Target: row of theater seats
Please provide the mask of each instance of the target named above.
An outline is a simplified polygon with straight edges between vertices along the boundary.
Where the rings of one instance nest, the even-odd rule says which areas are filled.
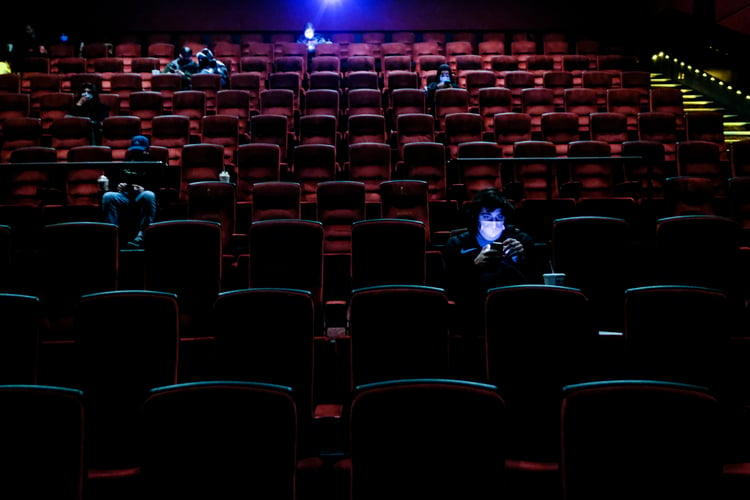
[[[169,186],[183,192],[189,182],[218,179],[220,171],[227,170],[238,187],[238,200],[245,201],[254,182],[284,180],[300,182],[303,186],[303,201],[313,201],[316,183],[324,181],[349,180],[366,182],[369,195],[376,192],[380,182],[393,179],[425,180],[430,184],[430,200],[464,199],[486,185],[523,187],[524,191],[515,197],[559,197],[563,183],[578,182],[585,196],[613,196],[624,182],[634,182],[661,190],[665,179],[675,175],[711,178],[717,195],[727,194],[726,179],[747,175],[747,141],[737,141],[729,144],[705,139],[677,140],[642,135],[633,141],[626,135],[615,142],[594,139],[582,140],[576,131],[561,131],[535,139],[529,128],[529,115],[503,112],[495,116],[496,141],[485,141],[479,136],[445,134],[441,142],[435,134],[425,135],[419,125],[428,126],[434,121],[429,114],[401,114],[399,130],[393,133],[393,140],[368,136],[349,144],[322,140],[320,129],[312,130],[308,141],[289,143],[285,118],[277,115],[256,115],[252,117],[253,131],[247,144],[237,140],[237,118],[223,115],[204,116],[201,120],[203,132],[197,142],[190,141],[189,117],[178,115],[163,115],[154,118],[151,134],[153,159],[163,162],[176,172],[181,184]],[[5,120],[6,135],[2,149],[4,163],[115,161],[124,161],[132,136],[142,134],[137,117],[109,117],[105,119],[100,146],[91,146],[92,129],[87,118],[68,117],[55,120],[47,144],[43,145],[44,134],[38,118],[22,117]],[[666,118],[665,123],[674,123],[666,113],[646,112],[639,115],[640,120]],[[555,116],[567,117],[566,113],[543,114],[553,125]],[[332,117],[311,116],[310,126]],[[513,138],[509,130],[514,123],[520,124]],[[572,117],[570,129],[576,129],[576,119]],[[449,118],[464,118],[459,113]],[[223,133],[229,127],[234,133]]]
[[[704,387],[651,380],[606,380],[566,386],[556,402],[559,424],[553,441],[560,457],[559,462],[542,464],[514,460],[509,437],[518,431],[514,407],[495,386],[456,380],[412,379],[362,385],[347,406],[348,441],[340,459],[332,464],[304,449],[298,406],[291,388],[276,384],[236,381],[214,381],[156,387],[142,397],[138,410],[118,428],[137,428],[133,466],[125,471],[99,471],[81,466],[92,456],[90,441],[100,438],[89,418],[98,408],[87,393],[67,388],[36,386],[0,386],[0,399],[3,405],[3,432],[9,442],[3,452],[13,457],[7,482],[9,488],[26,486],[36,496],[67,493],[73,498],[120,498],[112,495],[176,494],[206,497],[251,495],[265,498],[336,499],[412,498],[418,494],[518,498],[531,492],[537,497],[583,499],[606,493],[628,495],[647,489],[687,496],[697,494],[713,498],[740,498],[747,493],[746,476],[738,471],[744,464],[726,464],[720,449],[722,442],[717,429],[726,427],[720,399]],[[520,469],[517,465],[547,467],[545,472]],[[23,453],[30,444],[43,453]],[[526,476],[531,475],[532,485],[524,485]]]
[[[23,226],[4,226],[3,289],[43,297],[46,321],[45,340],[71,340],[69,317],[81,294],[118,289],[152,289],[176,293],[182,305],[182,334],[186,339],[211,336],[210,321],[212,303],[220,292],[246,288],[300,288],[308,290],[316,307],[319,333],[326,328],[345,328],[348,324],[341,308],[349,302],[352,289],[397,283],[443,287],[445,278],[439,248],[430,243],[424,222],[405,218],[384,218],[330,222],[305,219],[279,218],[253,221],[242,235],[234,235],[244,246],[240,254],[230,254],[222,221],[231,223],[231,215],[200,219],[207,213],[196,213],[191,219],[159,220],[147,229],[144,251],[122,253],[119,228],[102,222],[72,222],[43,225],[35,236],[35,248],[24,248],[20,239]],[[551,221],[550,241],[539,241],[527,254],[530,282],[540,283],[550,267],[567,275],[566,284],[582,290],[593,302],[597,330],[623,331],[622,294],[626,288],[659,284],[676,284],[702,286],[725,291],[736,304],[745,305],[747,252],[740,241],[742,227],[730,218],[713,215],[674,216],[657,220],[652,241],[637,239],[628,220],[609,217],[571,215]],[[461,327],[465,318],[453,326]]]
[[[675,88],[649,88],[649,106],[646,112],[636,101],[636,91],[632,89],[606,89],[607,103],[604,112],[595,102],[594,90],[585,88],[565,89],[563,112],[553,103],[553,90],[542,87],[522,89],[518,97],[522,103],[520,109],[513,104],[513,91],[502,87],[481,88],[479,94],[488,98],[476,110],[470,106],[467,89],[443,89],[437,92],[433,115],[429,113],[424,93],[418,89],[396,89],[392,94],[390,107],[383,108],[376,89],[357,89],[346,97],[370,99],[369,105],[361,102],[364,107],[341,109],[339,96],[333,89],[317,89],[307,92],[301,108],[295,106],[293,92],[288,89],[267,89],[260,92],[258,110],[249,109],[248,95],[240,90],[219,90],[216,99],[218,115],[209,114],[206,106],[207,96],[201,91],[176,91],[170,99],[172,110],[164,112],[164,96],[152,91],[134,92],[129,98],[132,107],[114,127],[116,115],[108,117],[113,127],[105,127],[105,136],[109,139],[112,133],[153,134],[153,118],[166,114],[188,116],[187,131],[184,122],[162,119],[180,126],[169,133],[178,142],[217,142],[227,145],[227,161],[232,163],[235,147],[242,142],[274,142],[282,147],[282,160],[287,161],[291,148],[298,144],[331,144],[337,148],[339,162],[346,159],[347,145],[362,142],[379,142],[391,144],[399,161],[404,143],[416,141],[442,142],[448,149],[448,157],[455,157],[459,143],[480,140],[493,141],[503,145],[503,155],[509,156],[516,141],[532,139],[548,140],[556,144],[556,155],[566,155],[569,142],[585,139],[603,140],[608,143],[612,154],[621,154],[622,143],[632,139],[653,140],[664,143],[668,161],[674,161],[675,142],[686,139],[714,141],[724,148],[723,115],[717,111],[685,111],[680,91]],[[33,144],[32,132],[49,140],[51,123],[68,113],[73,96],[68,93],[52,93],[40,98],[45,104],[32,113],[28,97],[21,94],[0,94],[9,103],[4,113],[7,118],[39,118],[42,127],[30,120],[14,120],[11,125],[26,128],[16,133],[25,145]],[[634,98],[630,104],[614,105],[614,96],[622,91]],[[4,161],[8,161],[8,153],[16,144],[3,139]],[[77,133],[86,139],[86,134],[79,125]],[[178,154],[171,157],[172,165],[178,161]],[[286,117],[284,131],[280,116]],[[259,127],[261,120],[269,127]]]
[[[147,133],[154,115],[176,113],[199,117],[208,114],[236,114],[240,120],[241,132],[246,131],[248,117],[255,114],[281,114],[288,117],[290,132],[298,131],[300,116],[326,114],[336,117],[336,132],[345,133],[349,127],[348,118],[362,113],[384,115],[387,119],[386,130],[397,129],[397,117],[403,113],[433,113],[436,117],[435,129],[444,131],[446,115],[450,113],[478,113],[483,117],[482,132],[491,134],[494,114],[501,112],[527,112],[533,116],[535,132],[539,132],[539,116],[545,112],[572,112],[581,116],[581,128],[587,128],[587,115],[593,112],[619,112],[627,114],[629,131],[636,130],[636,114],[641,111],[665,111],[676,115],[678,132],[684,129],[684,108],[681,92],[675,88],[649,88],[649,73],[641,71],[628,73],[643,75],[638,87],[615,87],[605,84],[597,87],[591,82],[575,84],[571,72],[546,72],[547,80],[535,86],[532,72],[514,71],[499,79],[490,71],[473,71],[467,75],[466,88],[446,89],[435,94],[435,102],[428,102],[421,89],[419,73],[407,71],[390,72],[382,85],[374,72],[355,72],[344,78],[335,72],[323,71],[310,74],[310,88],[304,88],[298,75],[290,72],[271,73],[267,80],[256,72],[232,74],[228,88],[223,89],[217,75],[195,75],[189,92],[175,74],[160,74],[150,77],[148,90],[139,74],[118,73],[105,80],[101,73],[71,75],[70,79],[61,81],[54,75],[39,75],[29,78],[29,90],[8,94],[28,94],[28,98],[18,95],[3,96],[4,116],[38,116],[44,118],[46,124],[54,117],[68,111],[72,104],[72,91],[89,79],[104,91],[102,98],[110,109],[110,115],[132,115],[141,117]],[[588,71],[584,75],[600,73],[612,79],[608,73]],[[553,75],[562,77],[552,82]]]
[[[639,484],[640,475],[614,467],[616,455],[628,449],[627,461],[656,449],[674,452],[667,474],[663,460],[652,465],[647,455],[638,470],[648,470],[647,487],[663,484],[670,492],[706,486],[714,498],[724,485],[740,496],[748,491],[743,471],[748,452],[742,431],[744,339],[733,321],[736,311],[727,296],[715,289],[687,286],[652,286],[625,290],[623,298],[628,327],[622,337],[601,336],[591,327],[589,299],[578,289],[543,285],[495,288],[488,292],[486,337],[479,339],[482,379],[454,376],[456,347],[449,331],[450,304],[440,288],[397,285],[358,289],[351,294],[349,338],[338,340],[346,368],[320,365],[324,343],[315,341],[314,305],[309,293],[299,289],[253,288],[220,294],[214,303],[213,350],[204,345],[199,361],[211,360],[218,371],[185,381],[183,363],[191,361],[190,344],[179,341],[179,299],[172,293],[143,290],[101,292],[81,298],[76,311],[75,349],[48,351],[40,366],[54,359],[69,372],[29,382],[28,368],[35,365],[34,333],[38,327],[40,304],[36,297],[1,294],[0,303],[13,327],[5,342],[20,341],[2,352],[15,354],[13,366],[26,366],[27,374],[0,387],[0,396],[9,398],[3,416],[16,424],[43,424],[34,433],[44,445],[57,444],[54,453],[14,456],[14,465],[45,464],[57,480],[56,489],[85,487],[98,494],[186,487],[235,493],[247,489],[248,470],[239,474],[234,467],[242,463],[263,474],[252,486],[269,495],[288,484],[281,476],[297,477],[301,498],[319,498],[322,493],[348,499],[350,473],[353,499],[381,489],[364,478],[377,471],[379,487],[406,489],[446,488],[445,480],[426,486],[424,480],[448,459],[457,491],[495,492],[514,487],[552,497],[566,487],[579,492],[587,487],[559,481],[580,473],[566,468],[592,453],[600,464],[604,452],[617,453],[607,464],[605,484],[598,467],[596,477],[578,476],[598,493],[622,471],[627,485]],[[243,447],[246,439],[253,441],[254,459],[221,453],[217,468],[216,449]],[[406,465],[394,457],[416,440],[414,451],[426,454],[416,465],[412,452]],[[566,448],[589,431],[585,453]],[[123,310],[141,310],[151,321],[131,314],[112,324]],[[341,384],[340,398],[329,399],[332,382]],[[423,467],[418,485],[406,480]],[[284,468],[269,457],[286,456]],[[49,483],[34,481],[35,489]]]
[[[297,144],[321,143],[334,145],[337,149],[336,160],[341,164],[348,152],[346,145],[365,141],[389,143],[394,150],[392,165],[402,159],[403,145],[413,141],[441,142],[446,145],[448,158],[456,156],[459,143],[488,139],[502,145],[505,157],[511,155],[516,141],[532,139],[545,139],[555,143],[557,156],[567,155],[569,142],[589,138],[608,142],[610,154],[621,154],[622,143],[629,139],[652,140],[663,142],[667,161],[675,161],[676,142],[682,139],[713,141],[724,147],[723,116],[719,111],[693,111],[685,113],[680,90],[673,88],[649,88],[649,111],[642,111],[634,101],[629,109],[615,107],[609,98],[606,112],[595,111],[592,89],[566,89],[565,96],[589,94],[592,102],[587,105],[565,107],[566,111],[549,111],[556,109],[549,101],[523,105],[523,111],[513,111],[511,89],[490,87],[481,89],[482,93],[495,96],[497,102],[483,110],[487,116],[469,112],[466,89],[445,89],[436,93],[436,117],[427,114],[424,93],[418,89],[396,89],[391,96],[395,98],[389,114],[379,115],[381,108],[361,109],[364,116],[340,111],[333,89],[317,89],[307,93],[303,114],[294,108],[294,100],[288,89],[267,89],[261,92],[262,97],[268,97],[267,106],[262,103],[257,115],[247,109],[247,95],[223,89],[218,95],[245,98],[225,113],[237,113],[237,121],[221,114],[216,116],[206,115],[205,96],[198,91],[177,91],[179,101],[184,95],[186,102],[170,112],[188,115],[190,124],[170,118],[158,121],[180,126],[168,134],[167,142],[177,146],[190,142],[217,142],[225,145],[226,163],[235,160],[233,148],[242,141],[272,142],[280,145],[283,163],[291,160],[290,150]],[[122,118],[120,128],[106,127],[107,145],[114,144],[109,139],[110,130],[123,134],[152,133],[152,122],[157,113],[152,110],[140,118],[140,131],[132,118]],[[527,103],[526,96],[552,97],[546,88],[522,89],[522,102]],[[66,112],[59,107],[52,115],[42,119],[42,132],[51,125],[52,117]],[[179,147],[174,147],[169,162],[174,165],[179,162]],[[608,98],[621,90],[636,96],[633,89],[606,89]],[[8,113],[22,116],[26,107]],[[277,95],[286,99],[285,104],[273,101]],[[377,93],[375,89],[358,89],[351,94],[370,91]],[[286,115],[286,132],[281,121],[281,115]],[[116,117],[109,117],[109,123],[114,124]],[[313,96],[320,98],[315,105]]]
[[[696,111],[685,113],[686,133],[677,132],[675,115],[665,112],[637,112],[635,130],[630,129],[627,116],[623,113],[605,112],[580,115],[570,112],[544,112],[539,115],[519,112],[499,112],[492,117],[492,132],[485,132],[480,114],[456,112],[444,116],[444,130],[438,130],[435,119],[431,114],[414,112],[399,114],[396,129],[388,132],[385,116],[369,114],[348,117],[349,128],[343,133],[339,131],[336,116],[311,114],[299,117],[295,130],[290,130],[288,117],[278,114],[257,114],[248,118],[244,128],[237,116],[225,115],[173,114],[153,116],[145,128],[143,119],[137,116],[109,116],[104,121],[100,132],[86,118],[65,116],[50,119],[21,116],[6,118],[3,122],[0,152],[3,163],[10,162],[14,150],[30,146],[53,147],[58,161],[69,161],[68,152],[72,147],[97,144],[110,148],[114,160],[123,160],[131,137],[142,134],[149,136],[153,145],[169,148],[168,164],[180,167],[182,146],[199,143],[217,144],[223,148],[223,161],[228,167],[238,165],[240,148],[250,143],[276,144],[280,150],[280,161],[293,170],[294,152],[299,146],[323,145],[333,148],[335,162],[342,165],[350,160],[349,149],[363,143],[376,143],[390,147],[392,168],[405,160],[404,147],[416,143],[439,143],[445,150],[445,160],[456,159],[463,144],[483,142],[488,146],[483,153],[488,157],[517,157],[516,146],[520,142],[543,141],[554,144],[554,153],[541,152],[536,156],[623,156],[624,144],[634,141],[657,142],[662,145],[666,162],[674,163],[677,159],[677,144],[697,142],[716,143],[721,160],[729,160],[729,145],[724,141],[723,118],[720,112]],[[602,143],[593,154],[571,148],[573,143]]]
[[[472,105],[470,90],[458,88],[437,90],[434,103],[428,103],[424,92],[417,88],[397,88],[389,94],[385,105],[378,89],[356,89],[343,96],[332,89],[313,89],[300,96],[288,88],[271,88],[259,91],[254,98],[243,89],[215,90],[212,111],[208,110],[209,94],[199,90],[177,90],[173,92],[135,91],[125,97],[105,93],[103,98],[110,108],[110,116],[134,116],[140,118],[140,132],[147,135],[151,133],[153,118],[165,114],[177,114],[190,117],[190,135],[196,138],[202,133],[202,118],[216,114],[237,116],[236,135],[229,123],[221,131],[237,142],[252,134],[250,119],[255,116],[272,114],[287,117],[287,142],[317,142],[338,143],[404,141],[398,138],[400,115],[433,115],[433,119],[412,117],[408,126],[413,133],[433,140],[439,135],[443,142],[454,144],[468,140],[494,140],[500,143],[509,142],[502,132],[512,133],[515,140],[530,138],[542,139],[557,134],[556,142],[593,138],[615,143],[634,138],[653,139],[668,143],[688,138],[724,143],[724,118],[720,111],[704,110],[685,111],[681,90],[673,87],[645,88],[646,105],[635,89],[609,88],[598,97],[595,89],[582,87],[561,89],[559,102],[552,88],[539,87],[510,89],[506,87],[483,87],[477,89],[477,106]],[[23,93],[1,93],[3,118],[33,117],[42,120],[42,131],[48,133],[53,120],[64,116],[71,110],[73,93],[50,91],[36,100]],[[381,116],[363,118],[361,114]],[[504,115],[497,124],[497,114]],[[447,125],[448,115],[455,115]]]
[[[294,39],[265,41],[259,40],[234,41],[224,40],[206,42],[198,39],[177,41],[167,40],[141,42],[132,40],[115,43],[97,42],[84,44],[79,53],[72,45],[54,44],[49,48],[48,57],[28,57],[18,62],[17,72],[35,72],[56,71],[74,64],[79,66],[82,60],[87,71],[105,70],[118,71],[121,67],[130,72],[134,60],[149,58],[159,59],[162,68],[170,60],[176,57],[179,47],[188,46],[196,53],[206,47],[210,47],[218,59],[224,61],[228,68],[236,72],[243,58],[265,57],[272,61],[280,57],[298,56],[307,59],[314,57],[335,57],[345,62],[352,58],[372,57],[379,67],[386,68],[386,57],[407,57],[418,64],[420,58],[439,56],[455,69],[457,61],[468,56],[480,56],[485,67],[489,67],[489,60],[496,55],[511,56],[519,59],[523,70],[531,60],[531,67],[555,63],[555,69],[562,67],[563,57],[578,56],[586,59],[586,68],[600,67],[609,69],[625,64],[633,65],[637,62],[636,58],[615,53],[608,53],[606,48],[594,40],[578,40],[574,42],[563,39],[550,39],[538,41],[526,39],[507,41],[496,38],[482,40],[427,40],[335,41],[317,44],[311,53],[306,43],[299,43]],[[570,65],[575,59],[569,58]]]
[[[223,90],[245,90],[251,95],[245,104],[249,112],[261,112],[268,104],[261,101],[263,90],[291,90],[293,98],[291,105],[298,114],[310,114],[320,108],[329,108],[328,114],[342,117],[360,113],[359,108],[368,107],[373,114],[398,113],[406,103],[414,110],[432,110],[441,106],[463,107],[465,112],[477,112],[491,105],[504,106],[506,111],[525,111],[529,105],[549,105],[548,111],[574,111],[573,107],[589,106],[589,111],[621,111],[633,114],[631,110],[684,112],[683,99],[679,89],[672,87],[651,87],[648,71],[585,71],[577,78],[572,71],[547,71],[537,74],[530,71],[511,71],[496,73],[490,70],[474,70],[461,75],[460,89],[436,94],[437,102],[426,102],[426,97],[420,98],[415,91],[423,88],[430,76],[414,71],[391,71],[382,79],[373,71],[356,71],[344,75],[337,71],[316,71],[305,77],[290,71],[274,71],[268,74],[247,71],[231,74],[227,87],[223,87],[217,75],[205,74],[195,75],[187,89],[177,75],[161,73],[146,77],[138,73],[75,73],[64,76],[57,74],[37,74],[25,78],[14,74],[2,75],[3,93],[29,95],[28,104],[20,97],[6,98],[3,107],[19,112],[27,108],[26,114],[38,115],[41,109],[64,105],[59,96],[56,102],[44,95],[75,92],[84,82],[94,83],[103,93],[112,115],[127,114],[131,111],[131,94],[138,93],[132,107],[136,111],[143,108],[141,92],[153,91],[161,93],[162,101],[159,112],[171,112],[175,92],[189,90],[201,91],[206,95],[199,104],[207,114],[221,113],[236,96],[227,92],[218,101],[218,93]],[[493,94],[481,93],[485,88],[502,88]],[[393,92],[399,89],[411,89],[394,96]],[[338,99],[332,98],[334,94],[325,90],[338,92]],[[376,100],[374,91],[382,94]],[[364,89],[371,92],[355,92]]]
[[[119,94],[122,101],[112,112],[129,110],[129,93],[149,90],[165,92],[165,108],[169,109],[169,97],[177,90],[203,90],[207,95],[207,109],[215,113],[215,94],[222,89],[239,89],[251,92],[251,109],[259,110],[258,93],[266,89],[290,89],[295,95],[294,105],[299,109],[308,91],[323,89],[334,90],[340,93],[340,108],[345,111],[350,105],[347,98],[349,91],[363,88],[379,90],[383,93],[380,106],[391,107],[391,91],[401,88],[421,89],[434,78],[436,67],[431,72],[422,70],[390,70],[381,75],[374,70],[343,71],[337,67],[317,69],[311,72],[298,68],[272,67],[267,72],[247,67],[231,74],[228,83],[224,86],[216,75],[198,73],[188,86],[173,74],[137,72],[77,72],[65,73],[5,74],[0,79],[0,88],[3,92],[30,94],[32,111],[38,111],[40,95],[57,92],[74,92],[86,81],[98,86],[102,92]],[[554,103],[559,111],[564,107],[563,94],[565,89],[583,87],[596,91],[595,106],[601,111],[606,110],[606,91],[610,89],[629,89],[638,91],[638,99],[633,103],[633,96],[619,91],[615,96],[631,105],[638,105],[643,111],[649,107],[650,73],[645,70],[586,70],[578,72],[563,70],[515,70],[508,68],[503,70],[479,69],[460,71],[457,78],[459,87],[468,91],[467,106],[478,107],[478,90],[487,87],[502,87],[512,90],[514,110],[521,110],[520,92],[524,89],[539,87],[551,89],[554,93]],[[656,110],[665,106],[681,106],[682,96],[670,94],[676,89],[672,88],[655,95],[654,104]],[[434,103],[426,103],[431,108]]]
[[[676,144],[676,163],[665,162],[664,145],[651,141],[625,141],[623,156],[612,156],[602,141],[572,141],[568,157],[557,157],[553,142],[532,140],[516,142],[514,156],[504,158],[496,142],[462,142],[456,160],[447,160],[443,143],[420,142],[404,145],[404,159],[392,170],[391,149],[387,144],[362,143],[349,146],[349,160],[340,168],[333,145],[296,145],[292,170],[283,167],[279,145],[260,143],[239,145],[236,165],[227,168],[222,145],[201,143],[180,146],[181,165],[169,167],[168,147],[152,146],[154,162],[135,164],[113,161],[112,149],[107,146],[73,146],[66,161],[56,162],[56,150],[48,147],[24,147],[13,151],[12,162],[1,165],[3,210],[10,215],[16,207],[43,212],[46,220],[100,220],[98,177],[104,172],[115,184],[126,169],[140,172],[146,185],[158,192],[161,218],[184,218],[197,196],[227,218],[224,224],[228,243],[231,233],[245,233],[249,221],[272,217],[303,218],[328,222],[328,212],[346,215],[345,225],[356,220],[407,215],[426,224],[430,236],[460,227],[460,208],[480,190],[490,186],[501,188],[523,211],[523,226],[542,242],[549,238],[549,223],[553,218],[577,214],[616,216],[634,223],[648,235],[654,220],[663,216],[700,213],[728,216],[746,226],[748,207],[747,171],[748,141],[731,142],[730,161],[722,161],[719,145],[708,141],[685,141]],[[230,175],[231,183],[216,183],[224,167]],[[200,187],[210,186],[211,195],[200,196]]]
[[[86,44],[79,53],[70,45],[50,45],[47,57],[26,57],[14,62],[16,72],[63,72],[67,69],[83,67],[86,72],[99,71],[116,72],[141,67],[149,59],[157,59],[162,67],[176,57],[180,48],[184,46],[190,47],[194,54],[205,48],[210,48],[218,59],[224,62],[230,71],[237,72],[243,63],[248,64],[264,58],[271,63],[283,58],[301,57],[304,64],[317,57],[332,57],[340,60],[345,67],[350,61],[356,61],[356,65],[370,59],[375,69],[388,70],[389,62],[400,67],[408,60],[418,68],[423,62],[432,69],[442,62],[448,64],[455,70],[461,65],[489,69],[494,58],[501,56],[498,61],[518,60],[519,69],[534,68],[560,69],[566,66],[570,69],[621,69],[625,65],[628,69],[638,66],[638,57],[618,51],[612,52],[591,39],[572,43],[566,40],[551,40],[540,42],[529,40],[518,40],[508,43],[501,40],[486,40],[479,42],[455,40],[444,43],[433,41],[369,43],[365,42],[343,43],[319,43],[310,51],[307,44],[293,41],[260,42],[256,41],[236,42],[221,41],[214,44],[194,40],[183,42],[150,42],[145,44],[133,41],[115,45],[104,43]]]
[[[413,59],[408,55],[394,55],[385,57],[381,66],[380,60],[370,56],[351,57],[343,61],[335,55],[313,55],[309,59],[304,44],[292,44],[301,46],[301,53],[275,56],[271,54],[272,46],[268,44],[267,55],[243,56],[240,60],[229,63],[230,75],[252,73],[260,78],[260,88],[294,84],[282,78],[281,74],[298,75],[298,85],[304,90],[319,88],[330,88],[341,90],[378,87],[382,90],[412,85],[411,76],[416,77],[415,87],[422,88],[433,78],[440,63],[452,65],[460,87],[488,86],[490,77],[495,74],[494,86],[520,87],[545,86],[562,88],[583,86],[598,89],[610,87],[648,88],[649,76],[634,56],[601,55],[592,59],[583,55],[565,55],[563,59],[553,61],[552,56],[529,56],[531,61],[516,55],[492,55],[491,59],[475,54],[458,55],[454,60],[438,54],[423,55]],[[153,83],[153,73],[163,70],[168,61],[176,55],[159,59],[155,57],[137,58],[126,69],[124,58],[100,57],[87,64],[83,56],[60,67],[19,71],[0,80],[2,90],[33,92],[35,88],[53,89],[57,77],[62,91],[74,89],[82,77],[96,80],[102,90],[108,92],[110,88],[126,90],[158,90],[172,83],[160,75]],[[202,75],[193,84],[195,88],[216,91],[216,77]],[[274,82],[270,76],[275,73],[279,82]],[[48,65],[49,59],[36,58]],[[473,81],[466,81],[470,73]]]

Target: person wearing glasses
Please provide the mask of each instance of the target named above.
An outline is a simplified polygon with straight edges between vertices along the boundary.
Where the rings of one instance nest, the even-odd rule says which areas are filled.
[[[488,289],[501,286],[531,283],[530,273],[533,238],[512,224],[514,205],[496,188],[485,188],[465,207],[466,225],[464,230],[456,233],[447,240],[442,252],[444,267],[444,288],[449,297],[456,305],[458,326],[468,334],[482,336],[484,299]]]

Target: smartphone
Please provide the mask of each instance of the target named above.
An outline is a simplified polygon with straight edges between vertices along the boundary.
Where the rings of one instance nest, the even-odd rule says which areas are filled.
[[[495,241],[497,242],[492,242],[489,247],[493,250],[497,250],[499,253],[504,254],[504,246],[502,242],[499,242]]]

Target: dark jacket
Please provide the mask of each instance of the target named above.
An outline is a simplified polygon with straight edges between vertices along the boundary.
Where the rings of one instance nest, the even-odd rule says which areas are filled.
[[[163,71],[165,73],[176,73],[181,70],[182,74],[183,89],[190,89],[190,80],[191,76],[199,71],[198,65],[195,61],[184,59],[179,57],[167,63]]]
[[[531,283],[531,255],[533,255],[533,240],[528,234],[509,224],[497,241],[513,238],[519,241],[524,247],[524,253],[516,259],[505,256],[499,260],[497,266],[485,266],[481,268],[474,264],[474,260],[481,250],[475,234],[467,230],[448,238],[442,252],[444,267],[444,287],[450,299],[456,303],[459,324],[468,329],[480,334],[485,297],[487,290],[495,287]]]

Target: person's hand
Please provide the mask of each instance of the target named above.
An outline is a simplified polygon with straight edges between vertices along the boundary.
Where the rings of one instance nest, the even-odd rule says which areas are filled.
[[[118,192],[124,192],[127,188],[128,184],[123,182],[122,182],[118,184],[117,187]]]
[[[132,187],[133,192],[138,193],[138,194],[142,193],[145,189],[144,187],[136,184],[133,184]]]
[[[176,74],[182,77],[185,73],[181,70],[175,70],[175,74]]]
[[[503,251],[506,256],[510,257],[521,256],[524,252],[524,248],[522,244],[517,240],[513,238],[509,238],[503,241]]]
[[[93,96],[90,91],[86,90],[84,90],[76,104],[78,106],[82,106],[93,98]]]
[[[476,256],[473,263],[479,267],[485,267],[491,265],[495,265],[499,260],[502,256],[500,251],[492,248],[490,243],[481,249],[480,253]]]

